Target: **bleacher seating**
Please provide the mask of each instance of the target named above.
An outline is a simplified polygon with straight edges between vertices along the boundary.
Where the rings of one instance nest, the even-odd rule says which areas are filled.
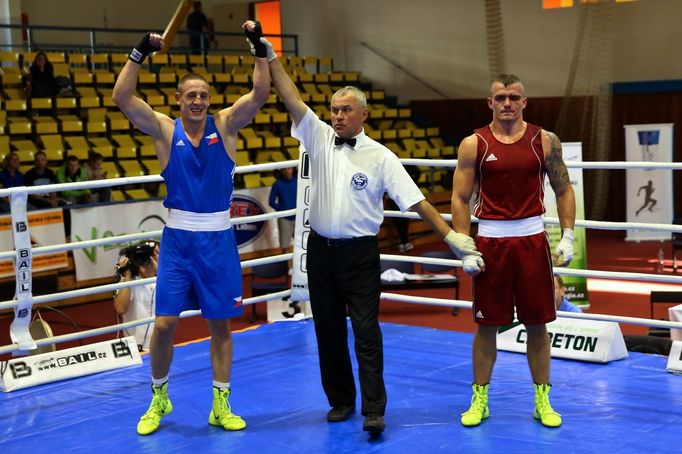
[[[109,178],[160,173],[161,169],[150,137],[137,131],[114,104],[111,98],[115,78],[127,60],[126,53],[81,53],[47,52],[48,57],[55,69],[55,74],[70,78],[76,96],[27,99],[22,87],[22,75],[26,73],[36,52],[0,52],[0,157],[11,151],[19,152],[22,165],[31,163],[36,150],[45,150],[51,166],[58,166],[70,154],[86,160],[90,151],[97,151],[104,156],[103,166]],[[401,158],[454,158],[455,150],[440,136],[438,128],[420,126],[411,116],[410,108],[394,106],[385,92],[362,82],[360,73],[335,71],[331,57],[290,56],[281,60],[298,86],[302,97],[323,120],[330,121],[329,103],[334,92],[345,85],[354,84],[364,88],[368,101],[369,117],[365,127],[367,135],[380,141]],[[159,111],[173,118],[180,114],[174,98],[178,79],[191,70],[200,73],[211,82],[212,113],[231,104],[250,90],[254,58],[250,55],[191,55],[172,53],[152,56],[145,64],[139,76],[137,95]],[[289,135],[290,116],[279,98],[273,93],[249,126],[239,131],[237,165],[243,165],[299,158],[298,142]],[[420,182],[426,192],[442,188],[442,182],[449,177],[447,170],[428,169]],[[273,171],[240,178],[246,187],[269,186],[274,180]],[[136,187],[122,189],[115,193],[115,199],[144,198],[147,192]]]

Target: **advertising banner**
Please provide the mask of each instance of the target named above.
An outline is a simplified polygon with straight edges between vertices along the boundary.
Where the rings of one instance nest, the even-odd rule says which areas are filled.
[[[589,307],[587,288],[587,281],[586,277],[564,276],[562,278],[566,286],[566,299],[584,308]],[[575,194],[576,204],[576,220],[585,220],[583,173],[581,168],[569,168],[568,173]],[[574,233],[574,257],[568,268],[575,269],[587,269],[586,244],[586,235],[585,228],[575,228]],[[581,143],[562,143],[563,162],[582,162],[582,150]],[[555,196],[547,178],[545,178],[545,197],[544,202],[546,209],[545,215],[549,217],[558,217]],[[550,242],[551,250],[554,251],[561,238],[562,233],[559,225],[546,225],[546,231]]]
[[[61,209],[47,209],[49,210],[28,211],[27,216],[29,226],[31,246],[33,248],[66,243],[63,213]],[[32,257],[32,272],[37,272],[66,267],[68,263],[67,252],[50,253]],[[0,220],[0,250],[5,251],[14,250],[11,215],[1,215]],[[12,259],[0,261],[0,277],[14,276],[14,263]]]
[[[73,242],[97,239],[135,233],[159,230],[164,226],[167,220],[167,210],[160,201],[144,201],[138,202],[95,206],[71,209],[71,237]],[[74,250],[73,252],[76,271],[76,277],[77,281],[114,276],[114,268],[119,256],[119,250],[130,245],[129,243],[119,243]]]
[[[294,301],[302,301],[309,300],[308,286],[307,281],[306,253],[308,236],[310,232],[309,214],[310,204],[310,187],[311,183],[309,171],[309,165],[308,154],[301,144],[299,156],[297,193],[296,216],[295,224],[293,258],[292,285],[292,290],[291,299]]]
[[[551,356],[561,358],[603,363],[629,357],[623,336],[618,323],[558,317],[560,318],[546,325],[550,338]],[[497,343],[499,349],[508,351],[526,353],[527,334],[525,327],[517,322],[511,325],[499,328]]]
[[[129,366],[143,364],[134,337],[130,336],[125,338],[106,341],[88,345],[5,361],[1,363],[0,390],[6,392],[57,381]]]
[[[668,224],[673,222],[673,178],[671,170],[627,169],[626,174],[626,214],[628,222],[637,223],[659,223]],[[673,124],[645,124],[641,125],[625,125],[626,161],[662,162],[672,162],[673,130]],[[670,240],[670,232],[644,230],[627,230],[626,240]]]

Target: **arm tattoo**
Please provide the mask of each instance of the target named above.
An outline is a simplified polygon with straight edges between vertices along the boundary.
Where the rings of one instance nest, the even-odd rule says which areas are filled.
[[[571,184],[567,168],[562,157],[562,152],[561,143],[558,137],[554,133],[548,132],[551,142],[550,154],[547,156],[545,165],[550,184],[555,192],[559,194],[562,193],[565,188]]]

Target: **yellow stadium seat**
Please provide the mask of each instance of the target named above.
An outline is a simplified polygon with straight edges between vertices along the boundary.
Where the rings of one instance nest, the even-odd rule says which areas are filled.
[[[269,187],[273,185],[277,179],[273,176],[262,176],[260,182],[261,187]]]
[[[0,153],[3,157],[10,152],[10,146],[9,137],[6,135],[0,135]]]
[[[101,166],[102,171],[106,174],[106,178],[116,178],[120,177],[120,173],[118,169],[113,162],[104,161]]]
[[[159,159],[150,159],[146,160],[143,160],[142,164],[147,168],[148,172],[148,174],[153,175],[157,175],[161,173],[161,163],[157,160]]]
[[[46,135],[39,136],[45,150],[64,150],[65,148],[63,140],[61,135],[57,134],[52,134]]]
[[[122,190],[120,190],[115,189],[111,191],[111,196],[113,201],[118,202],[127,200]]]
[[[54,76],[61,76],[69,78],[71,73],[70,63],[54,63],[53,66]]]
[[[185,54],[171,54],[169,55],[170,59],[170,65],[178,67],[186,68],[187,66],[187,55]]]
[[[35,125],[35,132],[38,134],[54,134],[58,133],[58,124],[54,118],[49,116],[43,116],[39,117],[34,117]]]
[[[123,113],[119,111],[108,111],[106,115],[109,122],[110,128],[113,131],[130,130],[130,123]]]
[[[146,199],[150,198],[149,194],[143,189],[129,189],[124,192],[132,199],[138,200],[141,199]],[[125,175],[128,176],[132,176],[130,175]]]
[[[20,161],[22,164],[29,163],[33,163],[34,161],[34,152],[33,150],[25,149],[21,149],[16,151],[16,153],[19,157]],[[16,146],[15,142],[12,144]]]
[[[94,80],[93,74],[89,72],[73,72],[72,77],[73,75],[73,81],[75,85],[92,85]]]
[[[246,189],[251,188],[255,188],[260,187],[260,175],[258,174],[248,174],[244,175],[244,181]]]
[[[299,159],[300,151],[299,147],[295,146],[297,147],[290,147],[286,149],[288,156],[289,154],[290,159]]]
[[[270,159],[272,155],[272,152],[267,150],[263,150],[265,151],[258,151],[256,155],[256,164],[260,164],[270,162]]]
[[[137,160],[125,160],[123,161],[119,161],[119,164],[123,170],[125,176],[128,177],[141,176],[145,175],[145,171],[140,165]]]
[[[237,151],[236,154],[236,165],[238,166],[249,165],[253,163],[250,160],[249,153],[248,151]]]
[[[80,95],[79,100],[79,104],[80,108],[86,109],[100,107],[101,103],[100,95],[96,92],[94,88],[90,86],[80,86],[77,90]]]
[[[24,117],[8,117],[9,129],[9,135],[15,135],[32,134],[32,127],[31,122],[28,118]]]

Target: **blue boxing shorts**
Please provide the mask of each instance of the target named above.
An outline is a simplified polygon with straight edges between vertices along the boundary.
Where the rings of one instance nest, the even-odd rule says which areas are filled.
[[[226,319],[241,315],[243,311],[242,300],[242,276],[239,256],[233,228],[215,231],[190,231],[164,226],[160,249],[156,290],[156,315],[165,316],[176,316],[186,310],[200,309],[205,319]]]

